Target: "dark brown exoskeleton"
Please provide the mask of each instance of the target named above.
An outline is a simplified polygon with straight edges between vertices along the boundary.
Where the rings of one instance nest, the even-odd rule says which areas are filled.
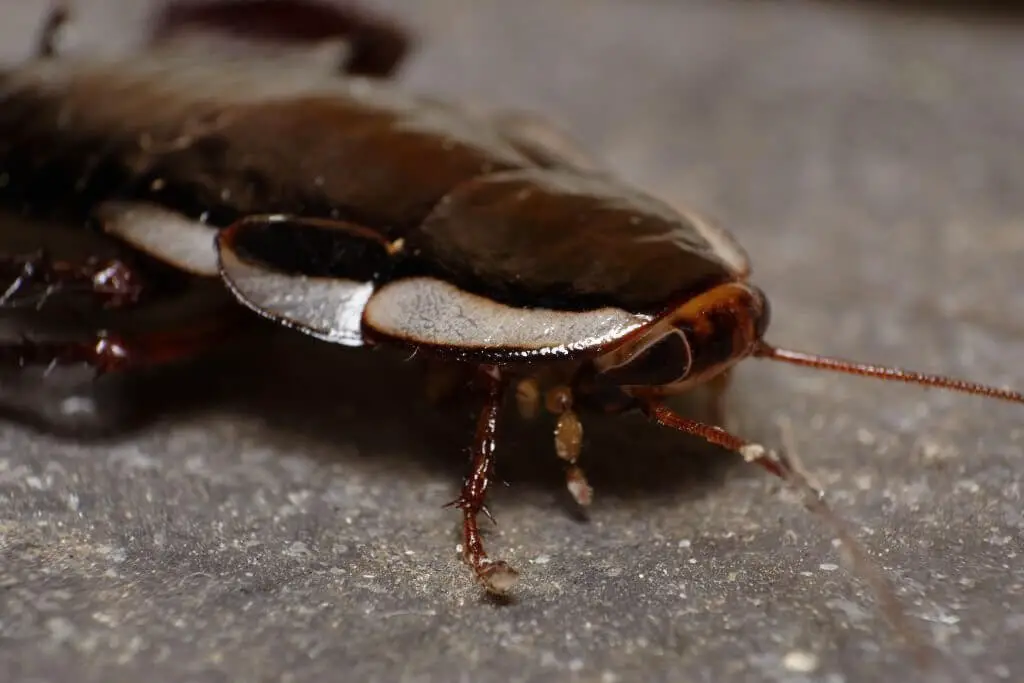
[[[950,379],[778,349],[764,341],[770,310],[764,293],[750,282],[745,252],[727,232],[623,184],[537,120],[471,111],[395,89],[377,78],[346,76],[302,58],[200,60],[176,50],[156,50],[133,59],[41,59],[0,75],[0,201],[5,210],[66,225],[95,224],[110,238],[86,257],[65,258],[53,251],[10,252],[1,265],[10,283],[0,301],[1,308],[45,329],[7,339],[3,354],[10,362],[29,368],[86,363],[108,373],[192,354],[225,337],[248,316],[235,299],[261,315],[329,342],[348,346],[395,345],[473,370],[484,394],[468,475],[454,504],[463,514],[464,557],[483,587],[496,594],[509,590],[518,573],[486,555],[477,526],[494,468],[500,404],[511,384],[524,415],[544,409],[556,415],[555,449],[566,464],[569,490],[584,505],[592,495],[578,462],[582,432],[577,410],[641,411],[656,422],[726,448],[817,496],[784,456],[708,424],[671,412],[664,397],[708,384],[720,399],[734,364],[750,356],[1024,402],[1023,394]],[[188,282],[206,288],[207,299],[232,313],[164,329],[124,324],[134,312],[180,295]],[[347,58],[348,69],[382,76],[394,70],[404,49],[379,50],[360,23],[355,13],[337,31],[387,61]],[[52,330],[39,323],[43,314],[71,301],[93,307],[95,329]],[[304,4],[265,0],[248,5],[269,13]],[[242,5],[224,1],[218,21],[230,19]],[[386,40],[401,45],[400,35],[385,30]]]

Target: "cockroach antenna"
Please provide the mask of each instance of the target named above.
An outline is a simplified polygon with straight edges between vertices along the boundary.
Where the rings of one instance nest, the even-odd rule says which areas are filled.
[[[795,365],[836,372],[947,390],[998,399],[1024,405],[1024,393],[1004,388],[994,387],[940,375],[927,374],[893,367],[889,367],[829,357],[822,355],[774,347],[761,341],[754,347],[753,356],[770,359]]]

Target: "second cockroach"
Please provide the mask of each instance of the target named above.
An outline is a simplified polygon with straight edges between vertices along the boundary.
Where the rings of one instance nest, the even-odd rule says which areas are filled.
[[[354,347],[393,345],[472,371],[482,395],[468,476],[454,505],[462,514],[464,559],[487,592],[505,593],[519,576],[507,563],[487,557],[478,527],[497,455],[496,434],[503,398],[512,387],[523,414],[546,410],[556,416],[554,448],[566,465],[568,489],[582,506],[593,494],[579,465],[582,411],[641,411],[657,424],[706,439],[794,484],[817,506],[820,497],[782,454],[727,432],[716,421],[705,423],[672,412],[665,398],[707,384],[718,402],[736,362],[752,357],[1023,402],[1022,393],[941,377],[777,348],[765,340],[770,308],[765,294],[751,282],[747,257],[730,234],[690,212],[678,210],[619,180],[537,120],[468,110],[399,90],[384,82],[405,53],[402,33],[354,14],[331,30],[365,52],[325,62],[323,50],[297,50],[292,56],[199,58],[165,46],[130,60],[51,56],[0,73],[0,209],[42,228],[93,235],[84,251],[64,253],[52,245],[6,246],[0,269],[8,278],[1,301],[4,362],[25,369],[88,365],[101,373],[120,373],[197,353],[227,337],[252,316],[238,306],[330,343]],[[205,293],[203,315],[162,325],[144,320],[145,312],[181,298],[198,287]],[[296,5],[268,0],[240,5],[221,3],[227,17],[296,10]],[[55,53],[51,34],[40,52]]]

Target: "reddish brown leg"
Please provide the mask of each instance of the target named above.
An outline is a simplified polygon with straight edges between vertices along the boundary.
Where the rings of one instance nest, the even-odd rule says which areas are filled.
[[[478,523],[478,516],[481,511],[490,516],[485,506],[486,493],[490,485],[495,462],[496,434],[500,409],[506,383],[499,369],[494,366],[480,366],[479,377],[485,392],[485,402],[478,420],[471,459],[470,472],[464,482],[459,498],[448,505],[463,510],[463,557],[473,570],[478,580],[488,592],[499,595],[507,592],[518,579],[518,572],[502,561],[489,559],[484,549]]]
[[[787,481],[793,478],[793,470],[785,457],[756,443],[748,442],[731,434],[722,428],[704,423],[676,414],[663,404],[653,400],[641,401],[641,407],[645,414],[663,426],[702,438],[709,442],[739,454],[745,460],[759,465],[775,475]],[[815,495],[820,497],[820,492],[814,491]]]
[[[792,456],[779,454],[758,444],[745,441],[719,428],[677,415],[655,400],[641,401],[644,412],[660,424],[701,438],[740,454],[746,461],[756,463],[782,479],[801,497],[803,504],[829,526],[846,551],[846,556],[856,574],[868,584],[888,620],[906,641],[922,665],[929,666],[936,662],[938,654],[934,647],[924,639],[906,615],[897,597],[880,569],[861,546],[847,523],[832,511],[826,502],[822,491],[812,483],[798,465],[792,441],[792,435],[785,431],[782,437],[788,442],[787,449]]]
[[[145,296],[137,273],[114,257],[54,260],[39,252],[29,257],[0,257],[0,282],[7,285],[0,293],[0,318],[0,411],[60,432],[82,433],[119,427],[141,415],[135,373],[119,372],[167,364],[198,356],[245,328],[245,319],[255,320],[232,300],[217,281],[180,283],[172,288],[157,288],[151,296]],[[94,382],[96,378],[107,373],[130,376]]]
[[[44,248],[27,254],[0,254],[0,283],[8,283],[0,291],[0,311],[6,323],[0,345],[0,368],[44,368],[47,373],[56,367],[90,365],[99,374],[162,364],[196,355],[232,336],[248,316],[215,282],[196,281],[183,287],[173,299],[156,297],[144,302],[144,275],[116,256],[88,256],[80,259],[52,258]]]
[[[179,0],[167,4],[152,33],[155,41],[166,40],[181,32],[196,28],[237,34],[247,38],[285,43],[313,43],[342,39],[349,47],[348,54],[340,69],[346,73],[376,77],[389,77],[395,73],[411,49],[413,40],[409,32],[391,19],[354,4],[341,5],[313,0],[217,0],[201,2]]]
[[[0,308],[30,306],[40,309],[51,296],[66,292],[84,292],[92,295],[105,307],[112,308],[134,303],[141,293],[141,277],[124,262],[116,259],[88,259],[83,262],[54,261],[43,250],[27,256],[0,256],[0,279],[11,282],[0,294]]]
[[[83,364],[91,366],[100,374],[122,371],[168,363],[196,356],[227,340],[244,326],[243,312],[232,309],[199,321],[192,321],[186,326],[127,336],[101,331],[92,341],[70,342],[37,342],[27,337],[19,343],[0,345],[0,364],[11,366],[58,366]]]

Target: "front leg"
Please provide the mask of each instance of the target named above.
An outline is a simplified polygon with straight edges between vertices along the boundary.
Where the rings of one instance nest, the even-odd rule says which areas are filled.
[[[498,420],[506,382],[498,368],[494,366],[480,366],[479,377],[485,392],[484,404],[478,420],[470,464],[470,472],[464,482],[459,498],[448,505],[461,509],[463,513],[463,556],[474,572],[478,580],[489,593],[500,595],[506,593],[515,583],[518,578],[518,572],[503,561],[490,559],[484,549],[477,518],[481,511],[490,516],[485,505],[485,498],[494,472]]]
[[[116,308],[135,303],[139,298],[142,288],[142,276],[123,260],[114,258],[107,259],[91,257],[78,261],[53,259],[41,248],[32,254],[18,255],[0,254],[0,286],[4,287],[0,295],[0,310],[27,307],[41,309],[53,296],[80,294],[87,295],[103,307]]]
[[[162,405],[162,401],[147,384],[154,372],[168,378],[171,364],[196,358],[243,334],[256,319],[218,290],[205,292],[208,301],[189,302],[182,298],[116,310],[89,311],[63,306],[54,309],[49,303],[41,312],[0,309],[0,412],[58,433],[99,433],[123,427]]]
[[[153,374],[170,375],[156,367],[202,355],[248,328],[249,313],[237,305],[217,280],[180,276],[176,271],[162,268],[102,237],[77,228],[38,221],[0,221],[0,354],[0,413],[58,433],[100,433],[121,427],[141,416],[140,407],[157,408],[144,382]]]

